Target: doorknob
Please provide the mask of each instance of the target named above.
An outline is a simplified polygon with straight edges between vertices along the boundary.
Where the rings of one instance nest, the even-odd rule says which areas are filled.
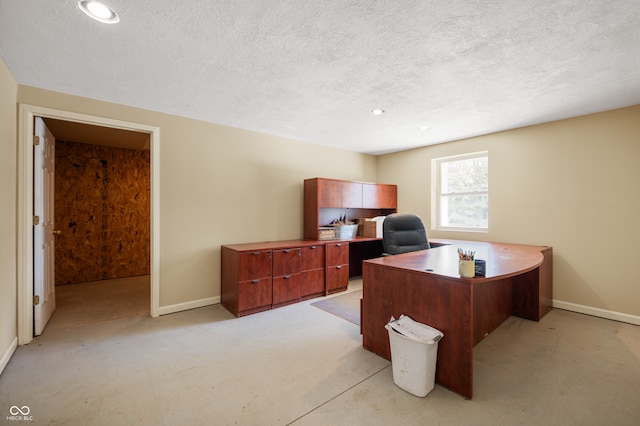
[[[61,234],[61,230],[55,230],[54,229],[53,234],[59,234],[57,235]]]

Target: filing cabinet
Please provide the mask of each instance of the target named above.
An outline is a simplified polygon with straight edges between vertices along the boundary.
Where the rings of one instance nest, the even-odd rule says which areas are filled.
[[[273,293],[272,308],[273,308],[300,301],[300,286],[301,248],[286,248],[273,251]]]
[[[326,251],[326,294],[334,293],[339,291],[346,290],[348,286],[349,276],[349,243],[343,242],[329,242],[325,243]]]
[[[241,316],[271,309],[273,299],[272,276],[272,250],[257,250],[241,251],[233,250],[223,246],[221,257],[222,265],[221,302],[224,307],[236,316]]]
[[[303,247],[301,249],[300,299],[304,300],[323,295],[325,294],[325,245],[314,244],[309,246]]]

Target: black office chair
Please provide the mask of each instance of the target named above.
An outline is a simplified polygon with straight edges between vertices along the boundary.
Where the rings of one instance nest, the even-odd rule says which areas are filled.
[[[394,213],[387,216],[383,223],[383,247],[385,255],[392,255],[427,249],[431,248],[430,247],[424,225],[420,217],[414,214],[406,214]]]

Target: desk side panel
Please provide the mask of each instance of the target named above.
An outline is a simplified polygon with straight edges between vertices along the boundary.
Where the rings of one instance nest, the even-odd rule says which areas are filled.
[[[439,342],[436,369],[436,382],[464,396],[471,398],[473,389],[472,352],[473,344],[472,297],[470,284],[448,279],[443,279],[431,274],[412,272],[365,262],[363,272],[362,327],[363,347],[385,358],[390,360],[390,349],[388,332],[384,327],[392,315],[396,318],[404,314],[419,322],[433,327],[443,332],[445,337]]]
[[[221,303],[228,311],[237,316],[238,312],[238,290],[239,274],[238,276],[239,265],[238,252],[222,245],[221,250],[221,263],[222,267],[221,272]]]
[[[541,251],[545,259],[539,269],[539,296],[540,300],[538,316],[538,320],[545,316],[553,308],[553,252],[552,247],[548,247]]]
[[[513,278],[507,278],[501,280],[484,282],[476,284],[472,284],[473,288],[473,298],[474,302],[473,306],[474,346],[482,340],[490,333],[511,316],[512,310],[512,296]]]
[[[513,278],[514,282],[513,289],[513,315],[534,321],[538,321],[552,309],[553,285],[553,281],[552,272],[553,268],[552,261],[552,247],[546,247],[541,252],[543,255],[543,263],[537,268]]]

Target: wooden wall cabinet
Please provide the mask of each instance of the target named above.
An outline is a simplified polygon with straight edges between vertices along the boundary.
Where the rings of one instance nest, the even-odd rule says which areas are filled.
[[[342,207],[342,185],[340,181],[326,179],[322,179],[315,182],[315,192],[317,195],[317,203],[319,207]]]
[[[326,294],[346,290],[348,286],[349,276],[349,243],[341,242],[326,242]]]
[[[342,203],[340,207],[345,208],[363,208],[363,184],[358,182],[350,182],[344,181],[341,182],[342,190]]]
[[[381,184],[369,184],[365,183],[363,186],[363,208],[386,209],[397,209],[397,185]]]
[[[337,208],[362,208],[362,193],[363,187],[362,183],[329,179],[317,179],[315,183],[318,196],[317,201],[318,207]]]
[[[397,185],[355,182],[321,178],[312,178],[304,181],[304,239],[317,240],[319,236],[319,227],[328,225],[334,219],[344,215],[349,220],[355,221],[360,218],[388,215],[397,211]]]

